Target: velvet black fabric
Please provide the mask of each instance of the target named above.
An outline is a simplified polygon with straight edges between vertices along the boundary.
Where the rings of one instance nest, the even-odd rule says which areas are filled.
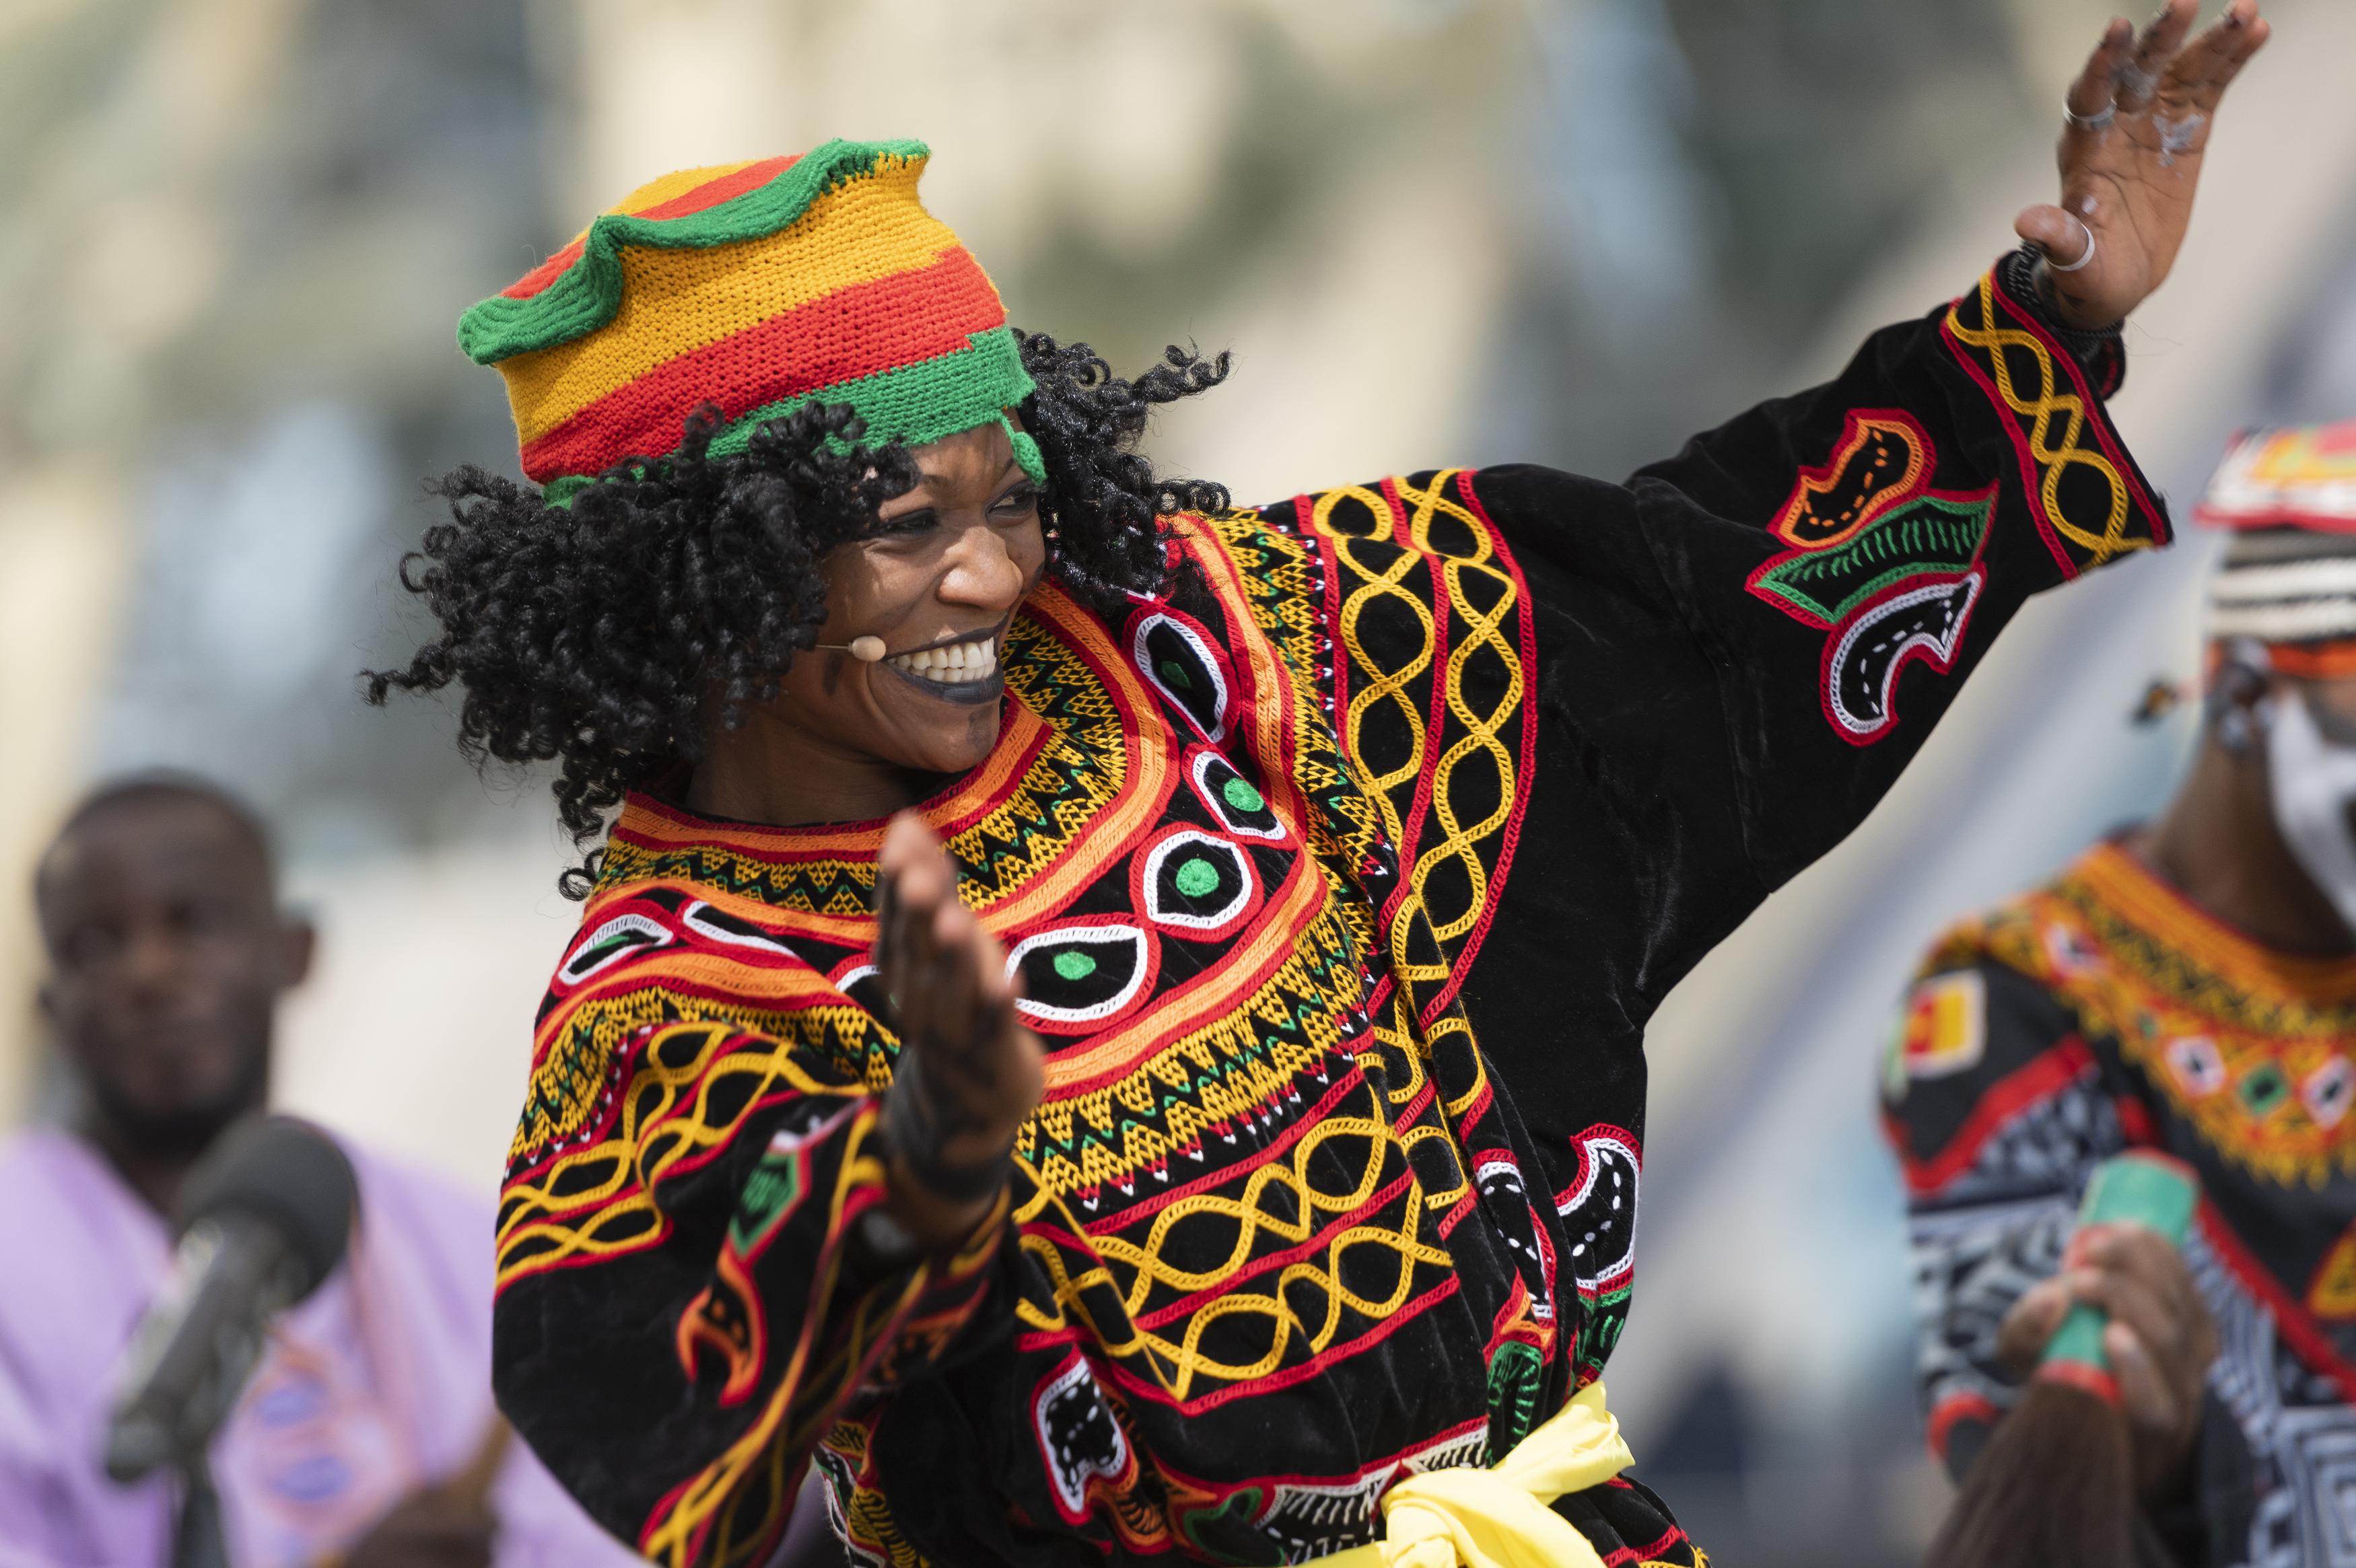
[[[1024,1136],[1006,1209],[955,1258],[876,1278],[843,1267],[850,1224],[883,1193],[873,1129],[894,1052],[852,922],[873,874],[873,829],[754,830],[634,800],[551,995],[503,1226],[497,1382],[516,1424],[601,1519],[678,1565],[757,1563],[812,1449],[862,1560],[1006,1564],[1294,1560],[1370,1538],[1382,1489],[1411,1468],[1494,1457],[1601,1372],[1632,1301],[1643,1154],[1645,1020],[1676,981],[1766,895],[1853,827],[1898,774],[2003,624],[2030,592],[2166,538],[2167,522],[2110,429],[2083,368],[1993,272],[1951,306],[1875,335],[1836,382],[1749,411],[1619,485],[1524,465],[1390,479],[1190,525],[1205,598],[1098,619],[1048,589],[1026,607],[1006,656],[1010,693],[1060,737],[1027,808],[978,773],[925,806],[952,835],[968,902],[1021,942],[1119,922],[1160,966],[1141,998],[1079,1006],[1122,974],[1113,948],[1069,967],[1070,1010],[1040,1022],[1058,1064],[1148,1041],[1096,1101],[1050,1099]],[[1557,1503],[1612,1561],[1697,1562],[1664,1504],[1629,1477]],[[1207,834],[1199,898],[1217,903],[1229,867],[1267,897],[1215,917],[1172,902],[1148,857],[1089,863],[1092,834]],[[1251,941],[1269,955],[1220,1001],[1233,1025],[1175,1021]],[[1183,1189],[1230,1206],[1192,1241],[1155,1218]],[[1144,825],[1110,823],[1165,756],[1173,778]],[[1344,1196],[1311,1228],[1281,1195],[1322,1182]],[[1033,966],[1031,1003],[1052,1003],[1060,969]]]
[[[1834,383],[1755,408],[1616,486],[1533,467],[1483,470],[1477,488],[1526,573],[1537,617],[1538,746],[1523,846],[1491,932],[1465,981],[1467,1008],[1499,1079],[1568,1189],[1580,1171],[1580,1139],[1600,1125],[1644,1138],[1644,1027],[1666,993],[1772,891],[1842,839],[1895,780],[2009,617],[2030,594],[2059,584],[2087,563],[2051,547],[2038,525],[2040,468],[2022,462],[2015,431],[1965,368],[1934,315],[1877,333]],[[1826,464],[1855,412],[1900,409],[1919,421],[1935,453],[1932,488],[1963,493],[1995,486],[1995,516],[1979,563],[1985,578],[1947,670],[1921,656],[1896,672],[1888,729],[1865,741],[1827,719],[1823,697],[1829,631],[1771,611],[1745,584],[1780,549],[1769,530],[1803,470]],[[2132,497],[2143,540],[2167,539],[2165,512],[2144,493]],[[2058,381],[2083,371],[2055,353]]]

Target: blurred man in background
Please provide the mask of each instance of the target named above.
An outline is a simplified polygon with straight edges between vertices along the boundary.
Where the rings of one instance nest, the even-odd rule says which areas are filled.
[[[118,1363],[134,1326],[164,1280],[173,1250],[168,1217],[183,1179],[226,1127],[263,1107],[270,1082],[274,1008],[309,968],[314,932],[280,911],[263,830],[237,802],[197,781],[157,775],[103,787],[75,812],[40,861],[34,893],[48,965],[40,1002],[80,1103],[73,1127],[27,1130],[0,1149],[0,1254],[12,1262],[0,1277],[0,1566],[160,1563],[167,1558],[173,1499],[164,1480],[121,1488],[105,1477],[99,1459]],[[360,1191],[357,1231],[345,1267],[273,1327],[271,1345],[212,1451],[232,1563],[259,1568],[341,1561],[350,1568],[451,1568],[627,1561],[520,1450],[506,1455],[488,1382],[491,1216],[487,1204],[350,1147]]]
[[[2245,437],[2229,458],[2202,509],[2203,520],[2238,530],[2211,591],[2210,692],[2201,745],[2186,781],[2161,817],[2095,847],[2049,886],[1950,931],[1928,959],[1887,1064],[1884,1106],[1909,1189],[1932,1445],[1959,1478],[1980,1452],[2072,1300],[2101,1307],[2149,1534],[2183,1563],[2338,1563],[2356,1531],[2345,1467],[2356,1439],[2356,423]],[[2195,1167],[2207,1201],[2182,1253],[2138,1228],[2094,1230],[2065,1268],[2074,1204],[2095,1164],[2129,1145],[2161,1148]]]

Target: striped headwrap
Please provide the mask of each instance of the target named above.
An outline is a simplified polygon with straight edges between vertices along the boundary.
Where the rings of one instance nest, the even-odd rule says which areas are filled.
[[[2202,523],[2236,531],[2211,588],[2210,634],[2215,639],[2250,638],[2265,645],[2272,667],[2286,674],[2323,679],[2356,674],[2356,420],[2326,426],[2247,432],[2237,438],[2196,514]]]
[[[916,190],[929,153],[921,142],[856,143],[834,140],[804,155],[680,171],[641,187],[512,286],[468,309],[458,325],[458,345],[476,363],[497,366],[506,380],[525,474],[557,505],[625,459],[664,457],[680,446],[684,419],[704,403],[718,405],[723,423],[709,450],[717,456],[744,450],[754,428],[812,401],[851,405],[866,422],[865,441],[923,443],[994,421],[1008,429],[1018,462],[1034,479],[1044,477],[1037,445],[1007,417],[1033,390],[994,285],[952,231],[925,210]]]

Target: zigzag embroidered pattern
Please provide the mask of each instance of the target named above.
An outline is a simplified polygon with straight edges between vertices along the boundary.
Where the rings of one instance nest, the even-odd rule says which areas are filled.
[[[1005,677],[1018,704],[1045,728],[1028,768],[987,814],[969,825],[948,824],[948,842],[960,867],[960,892],[969,906],[984,911],[1011,897],[1052,866],[1129,783],[1120,708],[1075,651],[1028,614],[1018,614],[1007,633]],[[672,844],[626,834],[612,840],[602,880],[607,887],[654,881],[687,882],[743,896],[772,910],[830,914],[864,922],[873,905],[873,866],[869,859],[836,853],[755,856],[699,837]],[[1023,734],[1018,730],[1008,738],[1018,748]]]
[[[875,1413],[838,1420],[822,1440],[814,1460],[836,1497],[854,1562],[888,1568],[924,1568],[928,1562],[903,1534],[891,1513],[871,1460]]]
[[[2115,1041],[2122,1058],[2143,1073],[2175,1113],[2194,1125],[2222,1157],[2276,1182],[2313,1186],[2356,1168],[2356,1073],[2350,1069],[2347,1042],[2356,1035],[2356,982],[2345,1002],[2326,1008],[2220,951],[2213,935],[2186,929],[2186,917],[2158,905],[2141,872],[2118,862],[2125,852],[2106,845],[2054,883],[1958,930],[1933,956],[1933,965],[1951,965],[1983,953],[2040,981],[2067,1000],[2089,1031]],[[2327,1083],[2338,1093],[2327,1100],[2310,1088]],[[2209,967],[2202,954],[2231,967]]]
[[[962,869],[961,894],[985,910],[1012,899],[1067,851],[1129,782],[1121,714],[1072,650],[1025,617],[1009,630],[1008,678],[1024,710],[1044,731],[1029,766],[992,808],[948,837]],[[726,1016],[863,1063],[872,1058],[866,1015],[787,1021],[791,1011],[755,1005],[736,991],[701,996],[647,987],[645,976],[634,967],[592,987],[557,998],[540,1026],[526,1105],[509,1153],[510,1170],[519,1170],[587,1134],[615,1081],[623,1040],[634,1027],[677,1019]],[[873,862],[852,856],[760,857],[727,844],[648,832],[616,831],[609,839],[601,883],[607,890],[669,884],[687,896],[723,895],[746,901],[743,915],[776,910],[833,916],[826,934],[838,941],[870,925]],[[584,914],[584,931],[615,901],[602,893]],[[869,1067],[868,1086],[880,1090],[889,1078]]]
[[[1221,1014],[1203,1028],[1177,1037],[1140,1060],[1119,1080],[1073,1094],[1052,1093],[1018,1136],[1016,1154],[1044,1194],[1062,1197],[1116,1184],[1133,1189],[1142,1178],[1186,1179],[1186,1169],[1173,1161],[1202,1162],[1205,1139],[1232,1138],[1237,1127],[1270,1117],[1280,1098],[1298,1102],[1302,1082],[1327,1063],[1342,1040],[1336,1021],[1361,1000],[1349,933],[1329,906],[1303,929],[1287,958],[1238,1013]]]
[[[1285,530],[1265,513],[1247,511],[1196,522],[1216,539],[1216,559],[1233,565],[1224,585],[1248,613],[1251,628],[1283,663],[1291,690],[1290,776],[1305,805],[1312,809],[1323,858],[1344,880],[1355,880],[1395,860],[1378,810],[1356,780],[1343,752],[1333,710],[1334,643],[1321,609],[1323,576],[1316,547]],[[1348,928],[1352,949],[1370,974],[1371,955],[1378,952],[1374,912],[1363,897],[1335,900],[1334,908]]]

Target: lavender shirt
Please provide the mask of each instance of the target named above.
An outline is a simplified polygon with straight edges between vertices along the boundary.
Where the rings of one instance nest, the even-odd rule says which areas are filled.
[[[346,1145],[359,1177],[361,1213],[347,1264],[273,1328],[272,1345],[213,1450],[232,1563],[240,1568],[294,1568],[343,1551],[402,1495],[466,1464],[490,1420],[491,1209],[439,1181]],[[125,1488],[108,1480],[99,1461],[106,1407],[121,1351],[169,1264],[168,1230],[89,1144],[57,1130],[37,1129],[0,1145],[0,1568],[162,1568],[169,1557],[170,1488],[160,1478]],[[511,1447],[494,1492],[500,1568],[612,1568],[638,1559],[592,1524],[519,1443]]]

